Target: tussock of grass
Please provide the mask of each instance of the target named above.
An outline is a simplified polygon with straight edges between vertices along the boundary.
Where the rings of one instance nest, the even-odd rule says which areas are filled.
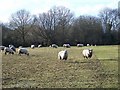
[[[2,68],[3,74],[3,88],[9,88],[18,87],[27,88],[34,87],[43,88],[41,87],[48,88],[63,88],[67,87],[68,88],[94,88],[98,87],[111,88],[116,88],[118,87],[117,82],[118,84],[118,63],[117,59],[118,55],[117,52],[117,46],[98,46],[94,47],[89,48],[93,48],[94,52],[94,53],[93,57],[89,60],[83,58],[82,54],[81,54],[83,49],[88,47],[79,47],[81,48],[75,47],[67,48],[69,55],[68,60],[65,61],[57,59],[57,53],[65,48],[61,47],[60,47],[56,49],[47,47],[43,48],[39,48],[31,49],[29,47],[30,56],[22,55],[23,56],[16,55],[18,54],[12,55],[4,55],[2,52],[2,64],[3,70]]]

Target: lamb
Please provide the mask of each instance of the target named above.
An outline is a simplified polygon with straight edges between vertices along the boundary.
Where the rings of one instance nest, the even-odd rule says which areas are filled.
[[[31,45],[31,48],[34,49],[35,47],[35,45]]]
[[[82,53],[84,58],[88,58],[87,59],[92,57],[93,50],[91,49],[84,49]]]
[[[62,50],[64,51],[60,51],[58,54],[58,59],[63,60],[67,60],[68,56],[68,54],[67,50]]]
[[[77,47],[83,47],[85,45],[81,44],[77,44]]]
[[[4,48],[5,54],[6,55],[7,53],[11,54],[15,54],[14,53],[13,49],[6,47]]]
[[[28,50],[25,48],[20,48],[19,47],[18,52],[19,55],[24,54],[29,55]]]
[[[70,44],[63,44],[63,47],[70,48]]]

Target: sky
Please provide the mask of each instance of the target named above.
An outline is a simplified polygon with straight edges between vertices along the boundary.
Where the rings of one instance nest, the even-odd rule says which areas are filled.
[[[107,7],[113,9],[118,8],[118,3],[120,0],[0,0],[0,22],[6,23],[9,22],[11,14],[15,13],[19,10],[24,9],[28,11],[32,14],[38,15],[40,13],[47,12],[48,10],[54,6],[63,6],[70,9],[74,13],[76,17],[82,15],[88,15],[97,16],[99,13],[99,11]]]

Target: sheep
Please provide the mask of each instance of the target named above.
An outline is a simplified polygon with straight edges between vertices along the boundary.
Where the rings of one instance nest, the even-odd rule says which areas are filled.
[[[9,48],[13,49],[14,52],[16,52],[16,49],[14,45],[9,45]]]
[[[87,59],[92,57],[93,50],[91,49],[84,49],[82,53],[84,58],[88,58]]]
[[[17,47],[20,48],[22,48],[22,46]]]
[[[9,46],[9,48],[13,46],[11,43]]]
[[[67,50],[62,50],[64,51],[60,51],[58,54],[58,59],[63,60],[67,60],[68,56],[68,54]]]
[[[55,48],[59,48],[58,47],[56,44],[52,44],[51,47]]]
[[[15,52],[16,52],[16,48],[12,45],[8,47],[13,50]]]
[[[85,45],[81,44],[77,44],[77,47],[83,47]]]
[[[52,47],[52,45],[48,46],[51,47]]]
[[[31,48],[34,49],[35,47],[35,45],[31,45]]]
[[[87,46],[90,46],[90,44],[87,44]]]
[[[4,51],[5,46],[0,46],[0,50],[3,51]]]
[[[29,56],[29,54],[27,48],[19,48],[18,50],[18,54],[21,55],[21,54],[25,54]]]
[[[7,53],[11,54],[15,54],[14,53],[13,49],[6,47],[4,48],[5,54],[6,55]]]
[[[63,44],[63,47],[70,48],[70,44]]]
[[[38,48],[42,47],[41,43],[39,46],[38,44]]]

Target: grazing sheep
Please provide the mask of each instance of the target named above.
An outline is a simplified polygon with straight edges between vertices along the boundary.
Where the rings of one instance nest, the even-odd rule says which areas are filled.
[[[90,46],[90,44],[87,44],[87,46]]]
[[[70,48],[70,44],[63,44],[63,47]]]
[[[9,47],[9,48],[13,49],[14,52],[16,52],[16,49],[14,45],[10,44]]]
[[[38,44],[38,48],[42,47],[41,43],[39,46]]]
[[[84,49],[82,53],[84,58],[88,58],[87,59],[92,57],[93,50],[91,49]]]
[[[52,45],[48,46],[51,47],[52,47]]]
[[[16,49],[12,44],[9,48],[13,50],[15,53],[16,51]]]
[[[24,54],[29,55],[27,48],[20,48],[19,47],[18,52],[19,55]]]
[[[77,47],[83,47],[85,45],[81,44],[77,44]]]
[[[58,45],[54,44],[52,44],[51,47],[56,48],[58,48]]]
[[[3,51],[4,51],[5,46],[0,46],[0,50]]]
[[[22,48],[22,46],[17,47],[20,48]]]
[[[60,51],[58,54],[58,59],[63,60],[65,59],[66,61],[68,57],[68,53],[67,50],[63,50],[65,51]]]
[[[4,48],[5,54],[6,55],[7,53],[11,54],[15,54],[14,53],[13,49],[6,47]]]
[[[31,48],[34,49],[35,47],[35,45],[31,45]]]
[[[11,44],[10,43],[9,48],[13,46],[15,46]]]

